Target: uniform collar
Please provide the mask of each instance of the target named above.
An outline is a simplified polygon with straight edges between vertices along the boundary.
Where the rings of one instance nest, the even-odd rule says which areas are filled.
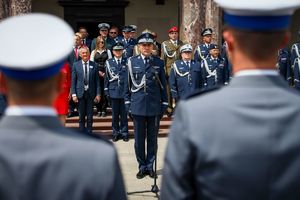
[[[55,111],[52,107],[42,106],[10,106],[6,108],[5,115],[10,116],[55,116],[57,115]]]
[[[279,74],[275,69],[273,70],[242,70],[234,74],[235,77],[244,76],[279,76]]]
[[[119,59],[121,63],[122,61],[122,57],[118,58],[114,57],[115,61],[117,62]]]

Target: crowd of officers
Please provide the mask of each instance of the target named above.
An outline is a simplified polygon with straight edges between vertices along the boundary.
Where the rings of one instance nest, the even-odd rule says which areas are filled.
[[[209,28],[202,30],[203,42],[194,50],[190,44],[185,44],[179,40],[179,31],[177,27],[171,27],[168,31],[169,39],[160,44],[156,40],[157,34],[147,29],[136,39],[136,26],[132,25],[123,27],[122,36],[118,36],[118,27],[111,27],[106,22],[98,25],[100,35],[92,40],[87,38],[87,29],[81,26],[75,35],[74,50],[67,60],[72,68],[72,93],[73,99],[70,103],[70,116],[72,116],[77,104],[73,104],[78,101],[76,90],[78,86],[73,82],[78,82],[79,78],[73,78],[80,76],[78,72],[86,65],[91,67],[95,63],[99,71],[100,94],[101,98],[99,102],[93,97],[85,102],[95,102],[99,117],[105,117],[108,104],[112,109],[112,129],[114,142],[119,140],[128,141],[128,115],[134,123],[135,151],[140,171],[136,175],[139,179],[149,175],[152,179],[155,175],[153,169],[157,147],[157,137],[160,121],[164,114],[171,116],[177,102],[199,89],[226,85],[229,81],[231,73],[225,58],[221,56],[218,45],[211,43],[213,30]],[[92,113],[90,105],[82,106],[79,98],[79,123],[82,130],[87,128],[87,132],[92,133],[91,117]],[[91,50],[89,61],[82,61],[81,53],[83,49],[86,54],[86,49]],[[93,85],[84,88],[96,88],[93,94],[97,95],[97,87]],[[85,118],[87,114],[87,127],[85,127]],[[90,111],[83,111],[82,107]]]

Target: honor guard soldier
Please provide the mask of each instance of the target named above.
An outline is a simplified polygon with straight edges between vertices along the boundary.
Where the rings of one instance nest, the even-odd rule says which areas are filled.
[[[165,70],[167,81],[169,80],[170,70],[171,72],[171,66],[174,62],[180,58],[180,48],[183,44],[183,42],[182,41],[178,39],[178,35],[179,29],[175,26],[171,28],[170,28],[168,32],[169,36],[169,40],[164,41],[161,45],[161,58],[164,62],[165,66]],[[167,83],[168,105],[169,107],[167,111],[169,116],[172,114],[173,109],[173,105],[171,92],[169,83]]]
[[[279,72],[283,77],[284,79],[288,81],[289,85],[293,84],[292,83],[292,77],[290,61],[290,53],[288,48],[283,48],[278,51],[278,58],[277,67]]]
[[[192,53],[193,49],[191,45],[189,44],[185,44],[180,48],[181,58],[183,59],[175,61],[172,65],[169,80],[172,96],[175,100],[176,102],[182,98],[187,96],[194,92],[196,90],[201,88],[202,87],[203,79],[202,70],[199,62],[192,60]]]
[[[300,116],[300,94],[287,86],[285,81],[276,70],[277,52],[287,44],[290,37],[289,25],[292,20],[292,15],[300,5],[300,0],[283,1],[279,0],[214,0],[224,10],[224,21],[226,25],[223,35],[228,45],[228,50],[233,68],[234,75],[229,85],[205,94],[200,93],[178,104],[170,132],[163,171],[163,178],[160,199],[165,200],[222,200],[264,200],[268,199],[277,200],[291,200],[300,199],[300,136],[299,132]]]
[[[124,27],[123,27],[122,31],[123,37],[121,41],[124,47],[123,54],[126,58],[128,58],[132,56],[133,56],[134,45],[135,46],[137,44],[135,39],[131,38],[130,36],[132,28],[130,26],[126,26]]]
[[[106,200],[127,199],[116,150],[113,145],[103,139],[78,133],[64,127],[59,120],[53,107],[53,103],[60,91],[62,78],[59,73],[72,49],[74,32],[66,22],[54,15],[36,14],[25,14],[8,18],[1,21],[0,26],[0,43],[9,51],[3,50],[0,54],[0,69],[4,75],[4,85],[7,90],[8,106],[0,122],[0,193],[1,199],[14,200],[20,199],[25,200],[64,200],[68,199],[77,200],[87,199],[92,200]],[[11,54],[11,50],[21,47],[27,47],[17,58]],[[16,28],[21,28],[23,38],[16,32]],[[14,40],[6,40],[12,36]],[[52,36],[45,40],[46,35]],[[60,46],[53,46],[56,42]]]
[[[110,28],[110,25],[106,23],[101,23],[99,24],[98,25],[99,31],[99,35],[105,40],[105,44],[106,48],[111,50],[112,46],[116,43],[114,39],[113,39],[108,36],[108,32]],[[91,45],[91,51],[95,49],[96,45],[96,39],[98,38],[94,38]]]
[[[112,118],[113,140],[115,142],[122,138],[126,143],[129,139],[128,132],[128,122],[127,113],[125,107],[124,98],[125,92],[124,87],[124,83],[127,81],[126,58],[122,56],[124,48],[123,43],[116,43],[112,48],[112,50],[114,57],[106,61],[105,87],[104,90],[106,96],[108,96],[111,101],[112,113]]]
[[[201,63],[201,61],[205,59],[209,56],[209,52],[211,43],[213,30],[210,28],[205,28],[201,33],[202,38],[203,36],[203,43],[198,45],[195,50],[194,57],[195,60]]]
[[[160,120],[168,105],[167,101],[165,73],[163,61],[158,57],[150,55],[153,49],[153,35],[149,33],[145,33],[138,37],[138,43],[141,54],[133,57],[129,58],[127,63],[129,80],[126,86],[125,103],[128,113],[133,117],[135,144],[135,152],[138,163],[139,170],[136,176],[139,180],[147,175],[154,178],[155,176],[153,168],[157,147],[157,137],[159,129]],[[145,148],[145,138],[147,142],[147,148]]]
[[[202,70],[203,68],[204,82],[204,86],[208,88],[215,86],[221,86],[225,84],[226,85],[228,84],[228,80],[226,75],[228,72],[227,66],[225,66],[225,60],[219,56],[219,52],[218,45],[214,44],[210,44],[209,54],[210,56],[203,60],[202,59],[201,66]]]

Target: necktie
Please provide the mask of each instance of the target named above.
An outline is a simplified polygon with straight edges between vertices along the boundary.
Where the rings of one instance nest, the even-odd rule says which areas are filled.
[[[87,72],[87,62],[85,62],[84,65],[84,85],[88,85],[88,81]]]
[[[149,57],[145,57],[145,64],[147,65],[149,62]]]
[[[189,61],[186,61],[186,64],[189,68],[190,64],[189,66]]]
[[[121,65],[120,59],[117,60],[118,67],[122,66]]]
[[[77,60],[78,58],[78,48],[76,46],[74,50],[75,50],[75,54]]]
[[[174,45],[177,46],[177,41],[174,41]]]

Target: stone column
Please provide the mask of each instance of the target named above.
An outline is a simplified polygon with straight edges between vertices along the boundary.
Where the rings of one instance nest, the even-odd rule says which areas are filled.
[[[180,12],[180,39],[187,43],[189,43],[195,48],[198,43],[202,42],[201,31],[205,28],[212,28],[214,32],[213,35],[213,43],[221,43],[222,16],[222,12],[212,0],[179,0]]]
[[[5,18],[10,16],[17,15],[24,13],[28,13],[31,12],[31,0],[1,0],[0,7],[0,21]]]

